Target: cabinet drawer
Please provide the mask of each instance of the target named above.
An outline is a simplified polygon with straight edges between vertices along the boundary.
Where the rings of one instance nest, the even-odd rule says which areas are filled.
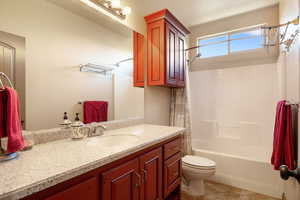
[[[69,199],[84,200],[97,200],[100,198],[99,191],[99,181],[97,177],[93,177],[77,185],[73,186],[70,188],[45,199],[46,200],[65,200]]]
[[[172,157],[164,162],[164,197],[166,198],[176,187],[180,185],[181,179],[181,156],[179,152]]]
[[[164,145],[164,158],[165,160],[172,156],[173,155],[181,151],[181,138],[177,138],[179,139],[176,139]]]

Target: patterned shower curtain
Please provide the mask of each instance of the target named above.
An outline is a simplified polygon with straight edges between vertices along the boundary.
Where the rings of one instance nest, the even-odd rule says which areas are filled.
[[[183,127],[187,129],[183,135],[183,145],[182,143],[183,150],[183,154],[186,155],[190,155],[192,154],[191,135],[191,125],[190,110],[190,106],[188,92],[188,81],[189,83],[188,74],[186,74],[187,79],[187,87],[185,88],[172,88],[171,91],[171,102],[170,121],[170,125],[173,126]]]

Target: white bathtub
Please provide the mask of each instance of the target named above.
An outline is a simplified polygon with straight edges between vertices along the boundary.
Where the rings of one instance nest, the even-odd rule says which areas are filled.
[[[193,153],[196,155],[208,158],[216,162],[217,164],[217,171],[216,175],[210,178],[210,180],[221,183],[244,189],[278,198],[280,197],[282,193],[284,188],[284,184],[280,177],[279,172],[274,170],[270,164],[266,162],[259,160],[250,159],[246,157],[231,155],[233,154],[220,153],[201,149],[193,148]]]

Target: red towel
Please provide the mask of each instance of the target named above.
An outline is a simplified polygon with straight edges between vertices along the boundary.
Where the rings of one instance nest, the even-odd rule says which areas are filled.
[[[290,168],[288,169],[294,170],[296,167],[296,162],[295,149],[296,151],[294,144],[295,144],[294,141],[293,127],[292,122],[293,122],[292,115],[292,110],[291,105],[286,105],[287,108],[286,113],[286,131],[284,147],[284,164],[288,166]]]
[[[21,122],[20,117],[19,99],[17,93],[14,89],[7,87],[5,89],[7,93],[7,99],[6,120],[6,131],[8,139],[7,148],[7,152],[10,153],[16,152],[24,148],[24,140],[22,134]]]
[[[278,170],[281,165],[287,165],[291,170],[295,169],[295,157],[294,140],[292,122],[292,112],[291,105],[286,105],[286,101],[280,101],[277,105],[274,132],[273,146],[273,150],[271,162],[274,166],[274,170]]]
[[[7,100],[7,91],[5,90],[0,90],[0,138],[2,138],[6,137],[6,116]]]
[[[83,106],[84,114],[84,123],[86,124],[94,122],[100,122],[107,121],[108,109],[108,102],[102,101],[86,101]]]

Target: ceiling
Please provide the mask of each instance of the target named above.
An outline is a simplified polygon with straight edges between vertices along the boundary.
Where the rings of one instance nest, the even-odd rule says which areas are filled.
[[[145,16],[162,9],[168,8],[182,23],[188,27],[227,17],[236,15],[273,5],[279,3],[280,0],[120,0],[123,5],[127,5],[132,7],[132,12],[136,12],[138,15]],[[76,14],[80,15],[101,25],[116,31],[120,32],[128,37],[131,36],[131,32],[128,28],[112,19],[110,19],[105,15],[86,5],[77,0],[47,0],[71,11]]]
[[[278,0],[120,0],[125,2],[129,2],[134,5],[135,5],[138,12],[144,16],[161,9],[167,8],[181,21],[188,27],[199,24],[235,15],[254,10],[276,4],[280,1]]]
[[[130,29],[126,26],[122,24],[102,13],[86,5],[78,0],[47,0],[63,8],[72,12],[77,15],[79,15],[91,21],[107,28],[124,36],[127,37],[131,38],[132,36],[132,30]]]

